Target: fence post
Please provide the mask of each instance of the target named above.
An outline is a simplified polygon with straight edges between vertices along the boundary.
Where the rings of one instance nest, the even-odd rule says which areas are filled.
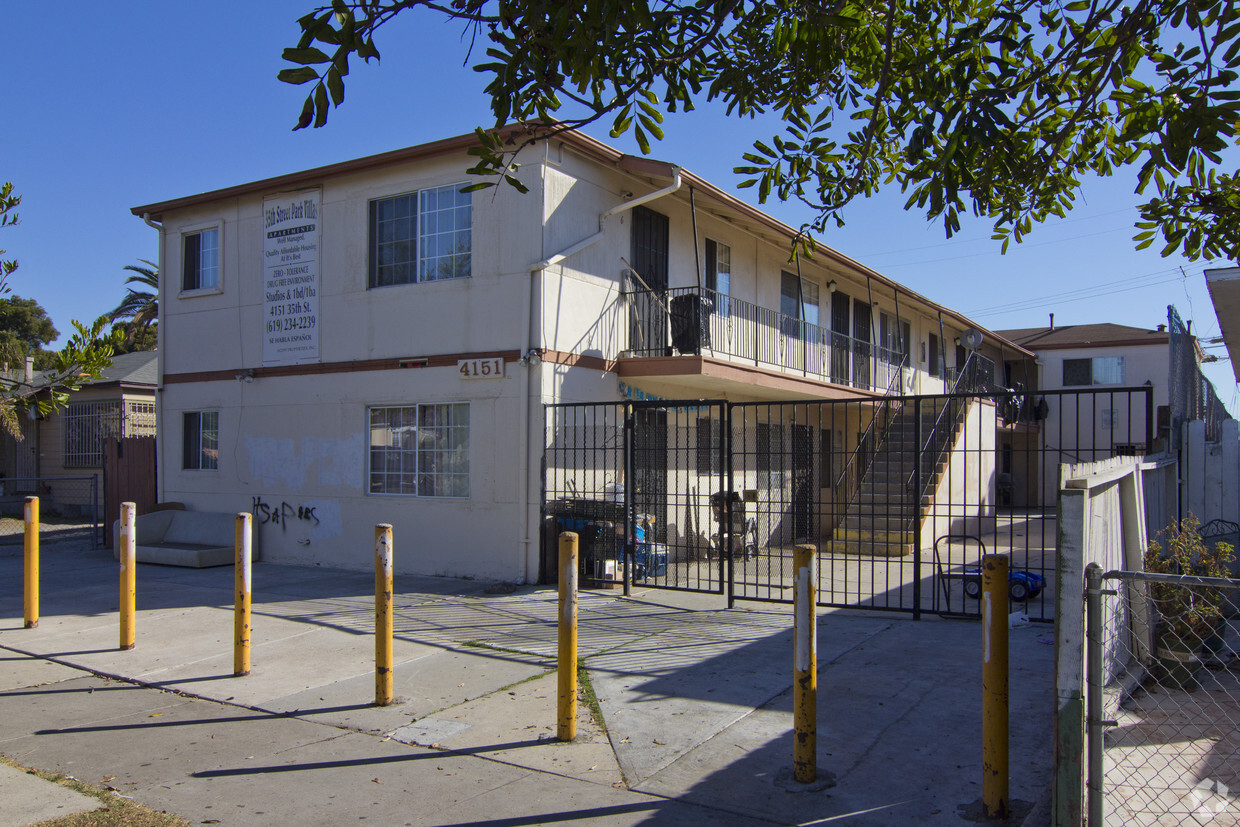
[[[393,581],[392,544],[392,524],[380,524],[375,526],[375,659],[376,663],[375,686],[375,706],[387,706],[393,702],[393,624],[392,603]]]
[[[578,563],[578,536],[574,531],[560,534],[559,549],[558,605],[559,609],[558,636],[558,683],[557,736],[559,741],[573,741],[576,735],[577,701],[577,683]]]
[[[1104,766],[1103,737],[1104,733],[1102,679],[1103,657],[1101,623],[1102,569],[1097,563],[1090,562],[1086,567],[1086,649],[1087,723],[1086,727],[1088,774],[1087,789],[1088,825],[1104,825],[1104,791],[1103,786]]]
[[[234,614],[234,676],[250,675],[251,663],[251,569],[252,551],[251,514],[242,512],[236,515],[235,524],[235,554],[234,575],[235,591]]]
[[[25,497],[24,515],[24,627],[28,629],[37,628],[39,620],[40,577],[39,554],[39,499],[35,496]]]
[[[632,403],[625,403],[624,408],[623,444],[624,484],[623,501],[625,533],[623,544],[623,592],[626,597],[632,596],[632,581],[635,562],[636,515],[633,497],[635,476],[634,459],[635,435],[635,418]],[[648,549],[653,547],[654,537],[647,537]]]
[[[1007,818],[1009,804],[1008,741],[1009,737],[1008,680],[1008,579],[1009,562],[1006,557],[999,555],[987,555],[982,559],[983,667],[982,673],[983,693],[982,736],[983,740],[983,806],[985,815],[990,818]]]
[[[135,519],[136,505],[130,501],[121,504],[120,563],[119,636],[119,649],[130,650],[135,647],[136,571],[136,536]]]
[[[801,783],[813,783],[817,777],[816,754],[817,685],[816,624],[815,609],[818,577],[815,545],[796,545],[794,560],[794,770],[795,780]]]
[[[921,396],[913,399],[914,419],[913,492],[914,508],[914,518],[912,524],[912,539],[914,559],[913,564],[913,620],[921,620],[921,570],[920,529],[923,516],[922,495],[923,491],[922,480],[922,464],[923,434]]]

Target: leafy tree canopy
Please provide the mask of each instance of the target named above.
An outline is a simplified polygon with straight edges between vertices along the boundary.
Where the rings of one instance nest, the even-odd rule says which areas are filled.
[[[1164,256],[1180,250],[1190,258],[1230,256],[1240,240],[1240,174],[1225,165],[1240,113],[1240,91],[1233,90],[1240,61],[1240,6],[1220,0],[911,0],[901,3],[792,0],[334,0],[300,18],[301,38],[282,55],[295,66],[279,71],[281,81],[311,85],[296,128],[324,125],[331,107],[343,103],[350,58],[379,59],[375,35],[402,12],[437,15],[463,24],[473,69],[488,75],[494,125],[539,121],[553,125],[512,146],[480,128],[475,171],[491,184],[511,176],[516,151],[551,132],[603,121],[617,137],[630,131],[644,152],[662,135],[663,114],[718,100],[737,118],[775,112],[783,122],[778,134],[754,144],[737,169],[763,200],[797,198],[817,212],[807,232],[842,223],[841,211],[851,200],[894,184],[908,195],[907,206],[943,223],[949,238],[959,227],[962,212],[988,218],[1005,249],[1038,222],[1071,210],[1083,176],[1134,167],[1138,193],[1148,194],[1135,239],[1139,248],[1160,242]]]
[[[126,265],[124,269],[133,273],[126,280],[125,284],[137,284],[149,289],[127,288],[127,293],[120,303],[107,314],[107,320],[120,325],[124,333],[124,341],[119,345],[118,353],[156,349],[157,344],[159,271],[156,263],[141,259],[142,265]]]
[[[56,339],[59,334],[45,310],[36,300],[23,298],[14,295],[0,300],[0,334],[24,346],[27,351],[37,351],[44,345]]]

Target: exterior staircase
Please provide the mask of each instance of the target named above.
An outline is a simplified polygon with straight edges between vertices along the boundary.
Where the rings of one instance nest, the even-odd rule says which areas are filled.
[[[860,479],[841,521],[834,530],[828,552],[893,557],[912,554],[920,532],[916,496],[920,494],[923,518],[929,508],[939,481],[950,459],[950,446],[955,442],[971,399],[927,398],[917,405],[906,399],[892,415],[886,428],[873,428],[877,445],[870,456],[859,458]],[[918,449],[916,435],[916,411],[919,406],[921,421],[921,479],[914,483]]]

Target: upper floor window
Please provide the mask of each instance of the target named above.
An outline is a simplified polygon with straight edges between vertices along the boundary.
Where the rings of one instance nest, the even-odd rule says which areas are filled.
[[[709,239],[705,241],[706,264],[705,285],[707,289],[715,292],[717,304],[715,310],[720,316],[729,316],[729,303],[731,270],[730,251],[730,246]]]
[[[804,280],[784,270],[781,274],[781,314],[785,317],[783,327],[786,334],[792,336],[812,337],[809,328],[798,323],[803,322],[816,327],[819,322],[819,288],[816,283]]]
[[[460,193],[460,184],[452,184],[370,202],[369,287],[376,287],[469,277],[471,273],[472,227],[472,198],[470,193]]]
[[[182,291],[188,291],[215,289],[219,287],[219,275],[220,231],[219,227],[212,227],[182,235]]]
[[[1123,356],[1110,356],[1079,359],[1065,359],[1063,363],[1063,386],[1098,385],[1116,385],[1125,383],[1125,368]]]

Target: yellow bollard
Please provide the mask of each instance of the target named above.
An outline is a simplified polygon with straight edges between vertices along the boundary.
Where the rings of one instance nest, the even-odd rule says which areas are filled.
[[[813,783],[817,778],[816,754],[817,682],[816,637],[816,597],[818,576],[815,545],[796,545],[794,556],[794,778],[799,783]]]
[[[234,614],[234,676],[250,675],[251,663],[251,591],[252,549],[251,514],[242,512],[236,515],[235,524],[235,560],[234,571],[235,591]]]
[[[578,573],[578,535],[572,531],[560,534],[559,547],[559,575],[558,672],[557,738],[561,741],[573,741],[577,733],[577,675]]]
[[[375,705],[386,706],[393,702],[393,626],[392,597],[393,589],[392,528],[391,524],[380,524],[375,526],[375,656],[376,664],[375,687]]]
[[[130,501],[121,504],[120,559],[120,620],[119,649],[124,650],[134,649],[135,643],[136,577],[136,553],[135,504]]]
[[[40,575],[39,566],[39,497],[30,496],[25,498],[24,515],[24,628],[37,628],[39,620]]]
[[[1008,612],[1009,560],[1001,555],[987,555],[982,559],[983,690],[982,725],[983,755],[983,805],[985,816],[992,818],[1007,818],[1009,799]]]

